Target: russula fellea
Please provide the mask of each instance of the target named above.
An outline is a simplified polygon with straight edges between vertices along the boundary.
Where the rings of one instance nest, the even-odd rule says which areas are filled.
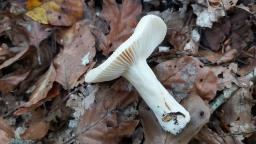
[[[147,64],[146,59],[163,40],[166,34],[167,30],[166,25],[160,17],[152,15],[145,15],[140,21],[136,27],[134,32],[129,39],[119,46],[111,56],[103,63],[96,68],[89,71],[85,77],[85,81],[88,83],[94,83],[99,82],[108,81],[112,80],[121,76],[127,79],[137,90],[143,99],[151,109],[154,113],[163,129],[176,135],[182,131],[182,130],[190,120],[190,116],[188,111],[175,100],[172,96],[162,85],[158,80],[151,69]]]

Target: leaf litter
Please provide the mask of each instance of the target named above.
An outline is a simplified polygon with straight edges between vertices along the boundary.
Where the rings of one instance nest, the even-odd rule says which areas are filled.
[[[248,144],[256,143],[255,137],[256,133],[255,75],[256,33],[256,6],[253,1],[221,0],[198,0],[194,1],[174,0],[170,1],[158,0],[93,0],[79,1],[63,0],[32,0],[20,1],[12,1],[0,2],[0,128],[0,137],[1,143],[66,143],[113,144],[123,143],[140,144],[144,143],[199,144],[207,143],[216,144],[229,144],[233,143]],[[174,136],[162,130],[153,114],[130,83],[122,78],[113,81],[96,84],[88,84],[84,82],[84,75],[93,67],[98,65],[108,58],[112,52],[132,34],[136,25],[142,16],[148,14],[154,14],[163,18],[169,30],[164,40],[148,60],[148,62],[159,80],[164,86],[191,114],[191,121],[181,134]]]

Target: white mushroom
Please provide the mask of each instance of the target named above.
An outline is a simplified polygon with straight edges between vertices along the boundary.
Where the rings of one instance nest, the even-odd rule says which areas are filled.
[[[172,96],[162,85],[158,80],[151,69],[147,64],[146,59],[163,40],[166,34],[167,30],[166,24],[164,23],[162,19],[157,16],[151,15],[145,15],[140,21],[131,37],[118,47],[114,53],[103,63],[96,68],[93,69],[88,72],[84,80],[88,83],[92,83],[112,80],[121,76],[125,77],[137,90],[143,99],[151,109],[154,113],[159,122],[163,129],[174,134],[178,134],[186,125],[190,120],[190,116],[188,111],[175,100]]]

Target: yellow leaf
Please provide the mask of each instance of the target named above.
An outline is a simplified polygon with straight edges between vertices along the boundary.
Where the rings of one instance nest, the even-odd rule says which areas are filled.
[[[32,19],[40,23],[45,24],[49,24],[49,22],[47,16],[47,12],[50,11],[58,11],[60,10],[60,6],[53,1],[49,1],[51,2],[47,2],[38,7],[35,8],[27,12],[26,15]]]

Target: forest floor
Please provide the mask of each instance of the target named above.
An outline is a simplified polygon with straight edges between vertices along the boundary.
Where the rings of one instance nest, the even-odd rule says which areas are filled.
[[[138,144],[256,144],[256,137],[256,79],[256,3],[252,0],[0,0],[0,144]],[[83,80],[86,73],[106,60],[123,42],[129,38],[140,19],[147,14],[152,14],[161,17],[167,25],[168,30],[164,40],[155,50],[147,60],[148,63],[161,83],[189,112],[191,116],[191,120],[181,133],[175,136],[163,130],[152,112],[131,84],[123,78],[101,83],[89,84]]]

